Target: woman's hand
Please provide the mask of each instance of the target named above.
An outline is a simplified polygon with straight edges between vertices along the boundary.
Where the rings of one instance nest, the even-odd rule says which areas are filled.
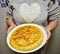
[[[47,34],[47,40],[46,42],[47,44],[51,36],[51,31],[55,29],[57,27],[58,23],[58,22],[54,20],[52,21],[45,27]]]
[[[15,27],[17,26],[15,25],[11,26],[10,26],[7,31],[7,36],[9,32]]]
[[[16,28],[16,25],[13,20],[12,18],[8,18],[7,17],[6,22],[9,27],[7,31],[7,35],[15,26]]]
[[[47,44],[51,36],[51,32],[47,26],[46,28],[45,28],[47,33],[47,37],[46,44]]]

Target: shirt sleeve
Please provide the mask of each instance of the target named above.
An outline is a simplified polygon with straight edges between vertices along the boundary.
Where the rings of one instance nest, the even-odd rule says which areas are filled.
[[[8,4],[6,15],[7,17],[5,18],[12,18],[13,20],[13,10],[14,10],[13,6]]]
[[[49,5],[48,14],[49,18],[48,16],[48,21],[54,20],[58,20],[59,16],[58,18],[59,13],[58,2],[58,1],[54,4],[53,4],[52,0]]]

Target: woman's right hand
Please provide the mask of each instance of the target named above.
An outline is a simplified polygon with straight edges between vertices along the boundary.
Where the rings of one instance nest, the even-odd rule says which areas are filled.
[[[10,26],[7,31],[7,34],[15,27],[17,26],[15,24],[14,26]]]
[[[16,28],[16,25],[13,20],[12,18],[7,18],[6,21],[7,25],[9,26],[7,31],[7,35],[15,26]]]

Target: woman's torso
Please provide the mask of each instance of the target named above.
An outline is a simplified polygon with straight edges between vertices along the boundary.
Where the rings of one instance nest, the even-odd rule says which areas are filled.
[[[48,10],[48,6],[46,5],[50,2],[47,0],[46,1],[40,0],[21,0],[19,1],[14,1],[12,4],[14,7],[15,8],[13,12],[15,22],[17,23],[15,24],[27,23],[31,23],[42,24],[46,22],[47,20],[48,12],[47,8]],[[20,11],[19,9],[20,7]],[[40,10],[41,8],[41,12]]]

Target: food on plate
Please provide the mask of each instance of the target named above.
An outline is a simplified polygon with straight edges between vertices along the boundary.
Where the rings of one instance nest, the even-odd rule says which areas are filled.
[[[22,26],[18,28],[11,34],[10,41],[10,45],[15,49],[22,51],[27,51],[32,50],[40,46],[42,43],[44,39],[44,35],[42,29],[39,28],[35,26],[29,26],[31,25],[27,26],[29,25],[25,26]]]

